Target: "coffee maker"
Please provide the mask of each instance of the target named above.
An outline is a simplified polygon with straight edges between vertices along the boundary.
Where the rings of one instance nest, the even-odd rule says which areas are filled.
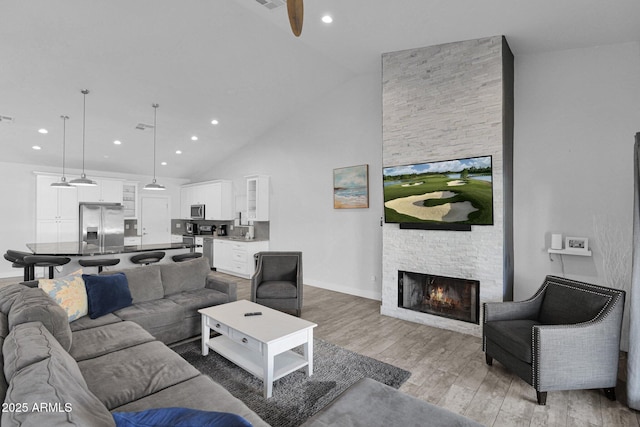
[[[217,228],[217,235],[220,236],[226,236],[227,234],[227,225],[219,225]]]
[[[186,234],[195,235],[199,234],[198,233],[198,223],[188,222],[185,224],[185,228]]]

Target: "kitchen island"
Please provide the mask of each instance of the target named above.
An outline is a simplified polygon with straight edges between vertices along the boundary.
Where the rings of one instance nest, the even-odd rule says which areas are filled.
[[[57,276],[65,275],[81,268],[88,274],[97,272],[97,268],[91,267],[81,267],[78,262],[81,259],[93,258],[91,259],[116,258],[120,259],[119,263],[110,269],[116,269],[131,268],[137,266],[130,261],[130,257],[138,253],[146,252],[159,251],[165,252],[165,256],[159,263],[175,262],[170,258],[175,255],[193,251],[196,246],[195,244],[182,242],[158,244],[146,244],[127,246],[110,246],[102,247],[92,244],[73,242],[59,242],[57,243],[27,243],[27,248],[35,255],[60,256],[72,258],[69,263],[55,269]],[[45,277],[44,270],[40,271],[36,270],[36,277]]]

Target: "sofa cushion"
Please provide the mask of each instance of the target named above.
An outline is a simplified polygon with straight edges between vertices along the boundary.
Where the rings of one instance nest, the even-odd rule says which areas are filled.
[[[148,266],[141,266],[133,268],[109,271],[103,271],[100,275],[108,275],[122,272],[126,275],[134,304],[159,299],[164,296],[164,290],[161,279],[160,267],[157,265],[152,265]]]
[[[268,427],[267,423],[241,401],[235,397],[227,390],[207,376],[199,375],[191,379],[177,384],[135,401],[126,404],[115,409],[119,411],[139,411],[152,408],[159,408],[171,406],[179,406],[202,410],[230,412],[241,416],[251,422],[254,427]]]
[[[139,427],[160,426],[183,427],[252,427],[250,423],[238,415],[229,413],[221,412],[203,411],[187,408],[171,407],[153,409],[137,412],[114,412],[113,415],[117,427]]]
[[[211,270],[208,259],[202,257],[197,259],[176,263],[160,264],[162,283],[165,295],[171,295],[179,292],[203,288],[205,287],[207,275]]]
[[[70,327],[73,333],[81,330],[94,328],[114,323],[123,322],[120,318],[111,313],[110,313],[93,320],[89,316],[85,316],[70,323]]]
[[[258,286],[256,292],[256,298],[275,299],[282,299],[297,298],[297,289],[294,282],[284,281],[263,281]]]
[[[137,324],[129,321],[121,321],[96,328],[81,330],[74,333],[72,346],[69,352],[72,357],[77,361],[98,357],[102,355],[144,343],[153,341],[154,337]]]
[[[80,369],[85,377],[89,388],[110,410],[154,393],[199,375],[199,371],[188,363],[177,354],[160,342],[154,341],[107,354],[102,356],[78,362]]]
[[[2,425],[44,426],[73,425],[109,426],[114,424],[110,414],[97,398],[90,392],[77,364],[60,344],[40,322],[29,322],[15,326],[7,337],[3,346],[3,353],[6,357],[4,369],[9,380],[9,384],[4,402],[8,405],[19,405],[20,411],[2,411]]]
[[[82,270],[80,269],[73,273],[62,277],[51,279],[40,279],[37,286],[46,293],[64,309],[70,322],[88,314],[88,305],[87,294],[84,282],[82,278]]]
[[[533,320],[506,320],[504,321],[492,321],[484,323],[484,335],[488,338],[520,360],[530,364],[532,363],[532,327],[541,323]]]
[[[24,287],[17,296],[8,314],[8,324],[10,330],[20,324],[30,322],[40,321],[58,341],[67,352],[71,346],[72,335],[69,323],[67,313],[41,289]]]
[[[541,306],[538,320],[543,324],[574,324],[583,322],[594,319],[611,298],[609,295],[574,287],[569,284],[557,283],[554,282],[548,285],[545,291],[544,299]]]
[[[160,299],[158,300],[145,302],[133,305],[117,311],[113,313],[123,320],[129,320],[138,324],[153,335],[156,338],[166,343],[170,343],[185,338],[179,333],[182,331],[181,324],[184,319],[185,308],[168,299]]]
[[[24,289],[27,289],[28,287],[18,283],[0,287],[0,312],[1,312],[7,315],[16,299]]]
[[[3,345],[4,365],[4,371],[6,378],[10,381],[15,374],[27,366],[31,365],[47,358],[54,357],[58,358],[61,365],[71,374],[75,377],[78,382],[85,386],[84,380],[80,371],[76,363],[70,355],[64,350],[58,342],[41,322],[29,322],[18,325],[14,327],[6,338]]]
[[[72,375],[66,370],[66,365],[57,357],[52,356],[27,366],[15,374],[9,385],[4,403],[9,407],[19,407],[24,410],[2,412],[1,425],[6,426],[12,426],[17,425],[26,427],[57,426],[87,426],[98,427],[115,425],[112,416],[105,406]]]
[[[90,318],[94,319],[128,306],[132,304],[132,299],[125,273],[117,273],[109,276],[91,275],[82,275],[87,291]]]
[[[230,302],[229,295],[215,290],[203,288],[202,289],[190,290],[167,296],[168,299],[185,308],[187,316],[201,316],[196,310],[203,308]]]

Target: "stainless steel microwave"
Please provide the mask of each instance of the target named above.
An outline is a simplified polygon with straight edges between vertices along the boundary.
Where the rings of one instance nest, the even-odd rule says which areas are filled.
[[[191,219],[196,220],[204,220],[205,218],[205,205],[203,204],[198,204],[196,205],[191,205],[190,209]]]

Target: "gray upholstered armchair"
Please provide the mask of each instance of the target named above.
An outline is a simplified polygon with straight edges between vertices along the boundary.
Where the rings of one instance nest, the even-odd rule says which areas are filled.
[[[519,302],[484,303],[483,345],[487,364],[491,365],[494,358],[536,389],[538,404],[545,405],[548,391],[603,388],[607,397],[615,401],[615,388],[617,379],[621,328],[625,295],[623,291],[552,276],[547,276],[543,284],[533,297],[525,301]]]
[[[256,253],[256,271],[251,280],[251,301],[279,310],[293,310],[300,318],[303,298],[302,252],[287,252],[269,251]]]

